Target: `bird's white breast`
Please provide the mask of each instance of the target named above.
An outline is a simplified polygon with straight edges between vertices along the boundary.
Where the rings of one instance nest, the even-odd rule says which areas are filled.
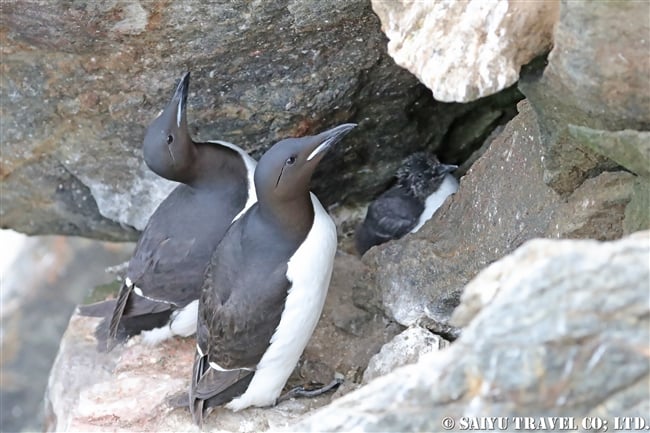
[[[439,187],[435,192],[428,196],[425,202],[425,208],[419,219],[418,224],[411,230],[411,234],[417,232],[424,224],[427,221],[431,218],[436,211],[444,202],[448,196],[456,192],[459,186],[458,182],[451,174],[447,174]]]
[[[256,367],[255,375],[245,393],[227,404],[228,408],[236,411],[251,406],[267,406],[274,403],[295,366],[315,328],[321,313],[329,285],[337,246],[336,226],[313,193],[311,197],[314,210],[314,223],[306,238],[288,262],[287,279],[292,283],[287,296],[284,310],[277,328],[271,339],[271,344]]]

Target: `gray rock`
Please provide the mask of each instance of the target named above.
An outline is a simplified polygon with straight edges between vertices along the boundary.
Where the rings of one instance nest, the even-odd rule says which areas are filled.
[[[637,175],[630,199],[625,211],[624,232],[629,233],[650,228],[650,132],[629,130],[617,131],[605,131],[572,125],[569,125],[569,133],[575,141],[596,152],[609,158]]]
[[[458,304],[462,287],[486,265],[512,251],[526,240],[544,235],[552,216],[562,202],[559,196],[543,183],[542,147],[534,114],[527,103],[523,102],[519,104],[520,113],[491,144],[489,148],[461,180],[458,192],[447,200],[428,223],[416,234],[370,249],[363,259],[368,266],[368,273],[355,287],[355,305],[374,311],[382,311],[406,327],[416,323],[451,337],[457,335],[457,330],[447,325],[451,313]]]
[[[569,132],[572,138],[579,143],[609,158],[634,173],[647,179],[650,179],[650,132],[627,130],[613,132],[609,131],[595,130],[590,128],[572,125],[568,125]]]
[[[508,417],[507,431],[518,431],[514,417],[544,417],[549,415],[573,417],[578,428],[583,417],[598,416],[609,421],[612,428],[614,416],[647,416],[650,400],[648,392],[650,377],[647,348],[650,337],[650,232],[641,232],[615,242],[560,240],[537,240],[527,243],[511,255],[489,266],[466,287],[461,308],[455,316],[455,325],[466,326],[461,337],[446,350],[423,356],[418,363],[401,368],[338,400],[288,428],[294,431],[442,431],[444,417],[451,417],[457,428],[474,417],[499,416]]]
[[[558,238],[613,240],[620,238],[624,232],[623,221],[625,217],[625,209],[631,199],[637,176],[628,172],[620,171],[618,172],[605,172],[593,178],[586,180],[567,198],[567,202],[560,207],[551,220],[546,236]]]
[[[476,130],[475,136],[487,134],[485,122],[473,122],[471,113],[478,109],[501,112],[518,99],[509,99],[505,105],[488,100],[468,105],[435,103],[429,91],[407,72],[395,65],[385,51],[385,38],[367,0],[250,2],[246,0],[217,3],[204,0],[171,3],[107,0],[85,2],[49,1],[4,2],[0,3],[3,34],[3,77],[0,94],[3,103],[1,187],[3,191],[2,224],[30,234],[53,232],[118,240],[135,239],[139,230],[172,185],[148,172],[142,161],[141,144],[146,126],[167,102],[181,73],[193,70],[188,119],[196,140],[221,139],[239,144],[257,157],[279,138],[317,132],[335,123],[357,121],[360,127],[322,165],[314,180],[315,190],[326,205],[367,200],[383,188],[404,156],[424,148],[435,152],[447,133],[455,129]]]
[[[623,222],[624,233],[628,234],[636,231],[650,229],[650,182],[643,178],[639,178],[634,185],[630,201],[625,210],[625,216]]]
[[[100,215],[97,204],[88,186],[84,184],[68,170],[61,162],[50,156],[44,156],[35,163],[22,166],[0,182],[3,203],[0,209],[0,220],[3,228],[10,227],[18,231],[29,234],[83,234],[90,237],[115,241],[131,240],[137,238],[137,232],[131,228],[105,218]],[[2,143],[3,163],[5,156],[5,149],[12,148]]]
[[[124,346],[119,346],[109,353],[97,353],[93,331],[99,319],[73,315],[52,368],[46,398],[46,431],[92,431],[100,429],[113,429],[133,431],[197,431],[187,410],[168,408],[165,397],[187,390],[195,351],[195,339],[175,339],[154,347],[143,344],[140,337],[134,337]],[[314,399],[300,399],[284,402],[273,408],[254,408],[235,413],[220,407],[208,416],[204,425],[205,430],[234,431],[242,432],[276,430],[289,424],[308,411],[326,404],[334,397],[356,389],[371,357],[404,328],[379,315],[373,315],[354,307],[350,299],[353,285],[362,274],[363,265],[356,257],[341,253],[336,258],[332,281],[321,319],[287,386],[291,387],[314,381],[328,384],[336,373],[343,375],[345,382],[339,391]],[[351,328],[344,324],[355,324]]]
[[[375,354],[369,361],[367,369],[364,371],[362,383],[366,384],[376,378],[391,372],[399,367],[417,362],[420,358],[424,354],[442,349],[448,346],[449,342],[425,329],[418,327],[407,328],[407,329],[396,336],[382,347],[379,353]]]
[[[586,179],[615,165],[607,158],[583,145],[582,139],[576,141],[569,132],[568,125],[606,131],[636,130],[641,131],[650,129],[650,64],[646,61],[650,46],[650,38],[638,36],[650,34],[650,22],[647,17],[650,10],[646,2],[599,2],[595,3],[562,1],[560,5],[560,19],[555,30],[553,49],[548,57],[548,65],[522,74],[519,86],[538,114],[545,146],[545,181],[561,194],[569,194]]]

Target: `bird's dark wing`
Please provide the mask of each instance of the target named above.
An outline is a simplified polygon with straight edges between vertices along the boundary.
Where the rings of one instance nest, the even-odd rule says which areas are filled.
[[[229,269],[251,269],[245,266],[241,267],[230,266],[229,260],[246,260],[236,254],[221,257],[221,260],[213,261],[206,272],[206,279],[200,300],[197,333],[197,344],[203,354],[197,353],[190,392],[190,407],[198,424],[204,410],[210,407],[223,404],[244,393],[254,374],[254,370],[264,354],[279,323],[290,284],[286,277],[287,263],[283,262],[276,264],[271,272],[255,272],[260,270],[237,274],[229,274]],[[221,368],[231,371],[221,371],[209,366],[214,363]],[[269,263],[260,263],[260,268],[264,269]]]
[[[128,275],[135,284],[148,298],[163,300],[181,307],[198,298],[204,271],[209,261],[211,252],[206,249],[200,252],[197,237],[172,236],[168,233],[163,237],[160,231],[145,231],[130,263]]]
[[[254,369],[268,347],[271,337],[279,322],[282,308],[276,309],[279,313],[264,313],[270,300],[253,296],[230,296],[222,303],[220,296],[213,290],[206,290],[202,295],[199,311],[199,320],[197,330],[197,343],[204,355],[197,353],[195,360],[189,398],[190,409],[195,423],[201,425],[206,410],[210,407],[222,405],[243,394],[254,376]],[[220,367],[230,371],[222,371],[209,366],[212,361]],[[285,296],[288,284],[283,285]],[[206,274],[210,275],[210,267]],[[275,275],[269,275],[270,280]]]
[[[95,331],[95,335],[97,340],[97,347],[98,351],[103,352],[110,351],[118,342],[122,342],[133,336],[138,334],[144,330],[148,330],[165,326],[170,320],[172,309],[168,309],[160,312],[130,317],[123,317],[120,323],[114,338],[109,336],[109,329],[110,321],[107,316],[99,323]]]
[[[128,279],[123,283],[116,299],[80,307],[80,314],[90,316],[101,316],[106,317],[98,326],[95,332],[98,342],[98,349],[102,351],[111,350],[118,341],[122,341],[145,330],[151,329],[165,325],[172,313],[177,307],[181,307],[198,298],[203,271],[210,257],[197,258],[198,262],[203,262],[202,266],[188,266],[183,263],[184,259],[193,252],[194,238],[187,239],[180,237],[170,238],[164,237],[156,227],[160,220],[152,219],[147,227],[153,226],[152,230],[145,230],[129,263]],[[134,283],[144,292],[153,299],[145,298],[134,293]],[[157,295],[161,301],[154,300]],[[148,292],[142,287],[149,287]]]
[[[162,326],[167,323],[174,308],[167,303],[152,301],[134,294],[131,287],[124,283],[120,289],[117,299],[98,302],[80,307],[79,311],[81,315],[93,317],[104,317],[95,330],[98,350],[102,352],[111,350],[117,342],[122,341],[142,331]]]
[[[371,247],[395,239],[399,239],[410,231],[417,223],[424,208],[423,204],[413,197],[403,194],[399,189],[393,189],[383,194],[369,205],[366,218],[358,229],[356,236],[357,248],[361,254]]]
[[[236,211],[225,206],[216,206],[208,211],[197,212],[196,207],[203,205],[205,201],[213,201],[214,197],[194,190],[186,185],[181,184],[162,202],[151,217],[138,242],[133,255],[129,262],[127,275],[146,297],[171,303],[181,308],[198,298],[203,280],[203,274],[216,245],[223,235]],[[205,218],[216,223],[205,225]]]
[[[211,289],[203,291],[199,307],[197,343],[208,356],[210,362],[214,362],[224,369],[254,368],[266,350],[279,323],[290,284],[286,277],[287,263],[282,262],[269,272],[257,272],[261,269],[250,270],[247,274],[239,276],[232,287],[223,287],[221,282],[233,281],[224,274],[226,270],[222,268]],[[206,274],[210,280],[212,266]]]
[[[405,235],[416,225],[420,215],[425,207],[416,199],[410,196],[399,195],[395,194],[386,194],[381,196],[369,205],[367,219],[370,226],[380,237],[390,237],[390,239],[396,239]]]

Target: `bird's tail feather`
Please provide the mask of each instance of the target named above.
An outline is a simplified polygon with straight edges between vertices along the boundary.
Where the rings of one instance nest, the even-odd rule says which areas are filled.
[[[120,323],[129,297],[134,286],[133,283],[129,284],[125,282],[121,287],[116,302],[115,307],[111,315],[108,334],[108,344],[111,348],[115,345],[117,338]]]
[[[202,356],[197,353],[195,357],[195,361],[193,365],[192,377],[189,394],[189,407],[194,423],[201,428],[202,428],[204,409],[203,405],[205,400],[197,396],[198,387],[202,377],[206,374],[206,370],[210,368],[207,359],[207,355]]]
[[[87,305],[79,306],[79,315],[94,317],[102,317],[103,319],[98,325],[95,331],[98,351],[105,352],[112,350],[118,342],[122,342],[132,336],[144,331],[164,326],[169,322],[171,314],[174,310],[172,304],[154,301],[138,296],[131,296],[133,285],[122,284],[117,299],[103,301]]]
[[[194,422],[200,427],[206,412],[209,408],[222,405],[241,395],[245,392],[255,372],[243,369],[238,369],[227,371],[218,371],[210,367],[208,362],[207,355],[201,356],[197,354],[194,365],[192,378],[189,395],[189,404]]]

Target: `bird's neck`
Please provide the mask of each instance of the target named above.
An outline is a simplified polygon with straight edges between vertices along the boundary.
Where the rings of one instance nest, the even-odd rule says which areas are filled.
[[[309,192],[291,200],[281,202],[266,200],[259,196],[259,211],[262,217],[270,224],[287,235],[299,239],[303,240],[312,227],[314,218],[314,209]]]
[[[227,184],[232,182],[241,184],[247,175],[247,169],[240,155],[234,150],[221,145],[210,143],[194,143],[197,151],[193,162],[191,171],[193,174],[192,178],[187,183],[194,187],[203,188],[222,188]]]

